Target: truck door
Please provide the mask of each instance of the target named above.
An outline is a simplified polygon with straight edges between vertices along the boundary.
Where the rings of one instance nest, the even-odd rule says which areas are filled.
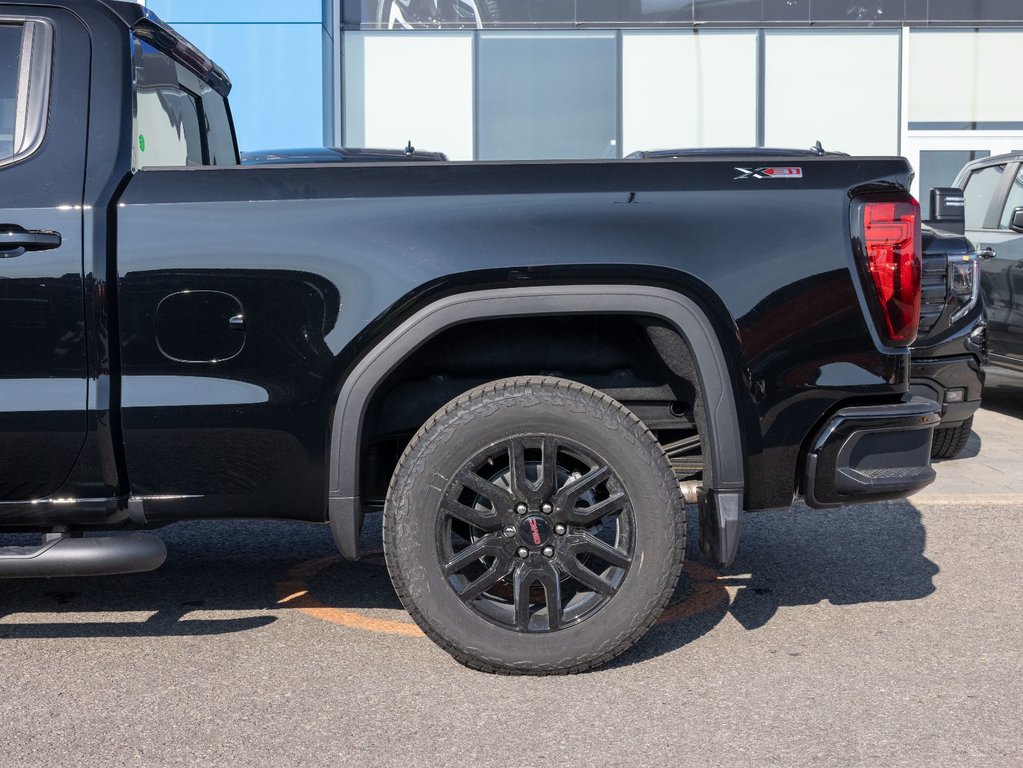
[[[86,28],[72,14],[51,8],[0,4],[0,502],[42,499],[57,492],[72,468],[86,438],[87,380],[83,284],[82,208],[89,83],[89,43]]]
[[[984,305],[989,323],[990,353],[994,357],[1011,355],[1014,335],[1012,329],[1013,300],[1012,291],[1013,266],[1020,257],[1013,258],[1006,242],[1015,236],[1013,232],[998,229],[998,221],[1005,198],[1009,167],[1008,163],[996,163],[974,169],[964,184],[966,203],[966,234],[977,248],[981,258],[981,282]]]
[[[1023,208],[1023,164],[1010,165],[1007,194],[997,221],[998,234],[989,238],[1007,268],[1009,293],[1009,311],[1006,327],[1005,352],[1019,361],[1023,360],[1023,233],[1012,228],[1013,213],[1018,209]]]

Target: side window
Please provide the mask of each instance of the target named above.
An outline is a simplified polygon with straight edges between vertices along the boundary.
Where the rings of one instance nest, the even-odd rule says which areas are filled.
[[[45,128],[49,94],[50,65],[52,58],[52,33],[49,24],[36,19],[16,23],[0,21],[0,164],[19,159],[32,153],[41,145]]]
[[[206,129],[209,151],[209,162],[213,165],[238,165],[238,159],[233,127],[228,111],[227,100],[216,91],[209,89],[203,95],[202,104],[206,122]]]
[[[985,219],[993,197],[1005,170],[1004,165],[983,168],[972,173],[965,186],[965,216],[967,229],[980,229],[984,228]]]
[[[210,165],[235,165],[238,161],[234,137],[226,100],[188,69],[145,41],[135,38],[134,43],[134,109],[133,166],[136,170],[149,167],[180,167]]]
[[[1017,208],[1023,207],[1023,167],[1022,165],[1014,180],[1009,192],[1006,204],[999,222],[999,229],[1009,229],[1009,225],[1012,217],[1013,211]]]
[[[198,102],[199,96],[184,87],[179,72],[180,66],[169,57],[142,41],[136,40],[134,44],[135,66],[135,141],[133,145],[134,168],[167,166],[176,167],[203,165],[204,157]]]
[[[22,36],[22,27],[18,25],[0,26],[0,161],[14,156],[16,118],[19,74],[19,64],[21,56]]]

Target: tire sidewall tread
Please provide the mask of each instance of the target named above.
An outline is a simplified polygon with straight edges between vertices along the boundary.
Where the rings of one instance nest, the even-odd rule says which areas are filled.
[[[425,634],[463,664],[483,671],[507,674],[562,674],[585,671],[608,661],[632,646],[657,619],[674,590],[681,572],[685,546],[685,509],[674,473],[657,439],[634,414],[611,397],[576,382],[550,377],[521,377],[487,383],[451,401],[431,417],[413,437],[399,461],[388,490],[383,523],[384,555],[398,597]],[[637,538],[634,563],[618,593],[599,612],[576,625],[550,634],[529,635],[538,656],[514,659],[502,646],[516,633],[491,625],[459,601],[427,560],[429,547],[435,547],[433,507],[423,501],[425,493],[437,501],[445,478],[433,475],[437,465],[459,461],[466,450],[459,444],[442,456],[450,441],[469,439],[467,433],[486,434],[494,417],[506,421],[524,418],[519,412],[534,408],[540,420],[573,422],[582,431],[605,435],[606,444],[586,447],[601,455],[620,453],[639,460],[635,467],[614,466],[616,473],[630,477]],[[642,536],[664,553],[655,562],[639,549]],[[644,597],[623,612],[630,591]],[[595,643],[593,634],[616,628]],[[641,474],[651,485],[635,487]]]

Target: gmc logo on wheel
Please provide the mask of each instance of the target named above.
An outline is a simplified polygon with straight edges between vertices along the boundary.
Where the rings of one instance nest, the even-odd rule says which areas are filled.
[[[803,179],[803,173],[801,167],[779,167],[741,168],[734,168],[740,175],[736,176],[734,180],[745,179]]]
[[[539,545],[543,542],[538,528],[538,524],[536,519],[530,519],[529,523],[534,545]]]

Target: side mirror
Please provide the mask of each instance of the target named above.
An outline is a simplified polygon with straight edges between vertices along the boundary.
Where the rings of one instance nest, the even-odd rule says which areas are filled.
[[[930,192],[930,203],[931,217],[926,223],[933,228],[961,235],[965,233],[965,200],[963,191],[953,187],[935,187]]]
[[[1018,207],[1013,210],[1010,220],[1009,228],[1018,233],[1023,233],[1023,207]]]

